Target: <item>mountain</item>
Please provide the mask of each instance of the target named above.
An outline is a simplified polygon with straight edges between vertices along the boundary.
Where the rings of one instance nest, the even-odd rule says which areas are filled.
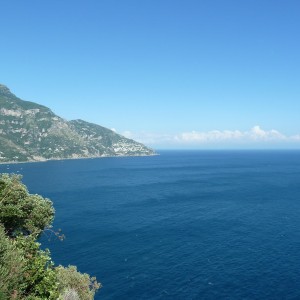
[[[47,107],[31,102],[22,100],[14,95],[6,86],[0,84],[0,162],[14,162],[41,161],[53,159],[83,158],[113,156],[135,156],[154,155],[155,153],[152,149],[148,148],[142,144],[118,134],[113,131],[101,126],[80,120],[67,121],[56,115]]]

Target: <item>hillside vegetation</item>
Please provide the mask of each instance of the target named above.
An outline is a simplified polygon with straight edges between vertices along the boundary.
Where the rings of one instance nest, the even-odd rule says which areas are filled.
[[[111,130],[101,126],[80,120],[67,121],[56,115],[47,107],[31,102],[22,100],[17,97],[5,86],[0,84],[0,162],[15,162],[38,161],[53,159],[82,158],[110,156],[131,156],[152,155],[156,153],[142,144],[118,134]]]
[[[54,209],[50,200],[37,195],[33,195],[29,193],[25,185],[21,181],[21,177],[16,175],[0,174],[0,300],[8,300],[12,299],[21,300],[41,300],[45,299],[54,300],[58,299],[63,300],[89,300],[94,299],[95,293],[101,286],[94,277],[78,272],[75,266],[64,267],[62,266],[55,266],[51,258],[49,250],[42,250],[37,240],[45,230],[52,230],[51,226],[54,216]],[[58,233],[55,234],[60,237]]]

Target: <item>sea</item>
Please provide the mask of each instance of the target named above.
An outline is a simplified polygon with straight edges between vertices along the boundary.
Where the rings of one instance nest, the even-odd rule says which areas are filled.
[[[0,171],[21,174],[30,192],[52,199],[56,212],[53,230],[61,229],[66,238],[62,242],[49,232],[45,232],[41,240],[42,247],[50,249],[54,262],[65,266],[76,265],[79,271],[96,276],[103,286],[95,296],[98,300],[118,299],[122,300],[163,299],[271,299],[300,299],[300,151],[267,150],[255,151],[159,151],[159,156],[139,157],[116,157],[93,159],[50,161],[39,163],[0,165]]]

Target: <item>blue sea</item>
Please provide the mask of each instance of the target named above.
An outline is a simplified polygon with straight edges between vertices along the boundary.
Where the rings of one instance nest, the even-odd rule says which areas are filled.
[[[54,161],[0,166],[0,172],[12,172],[23,174],[23,180],[31,193],[38,193],[53,200],[56,211],[54,229],[61,229],[67,238],[62,242],[52,237],[50,242],[45,234],[42,239],[43,247],[48,247],[56,264],[77,265],[79,270],[95,276],[104,285],[95,298],[104,300],[111,299],[185,299],[300,299],[300,151],[161,151],[159,156],[145,157],[127,157]]]

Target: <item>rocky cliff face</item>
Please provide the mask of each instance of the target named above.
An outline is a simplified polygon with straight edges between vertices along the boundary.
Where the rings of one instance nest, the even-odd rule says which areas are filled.
[[[156,154],[152,149],[148,148],[142,144],[126,138],[106,128],[80,120],[67,121],[53,113],[49,108],[32,102],[24,101],[13,95],[6,86],[0,84],[0,162],[13,162],[40,161],[52,159],[82,158],[112,156],[131,156],[152,155]]]

